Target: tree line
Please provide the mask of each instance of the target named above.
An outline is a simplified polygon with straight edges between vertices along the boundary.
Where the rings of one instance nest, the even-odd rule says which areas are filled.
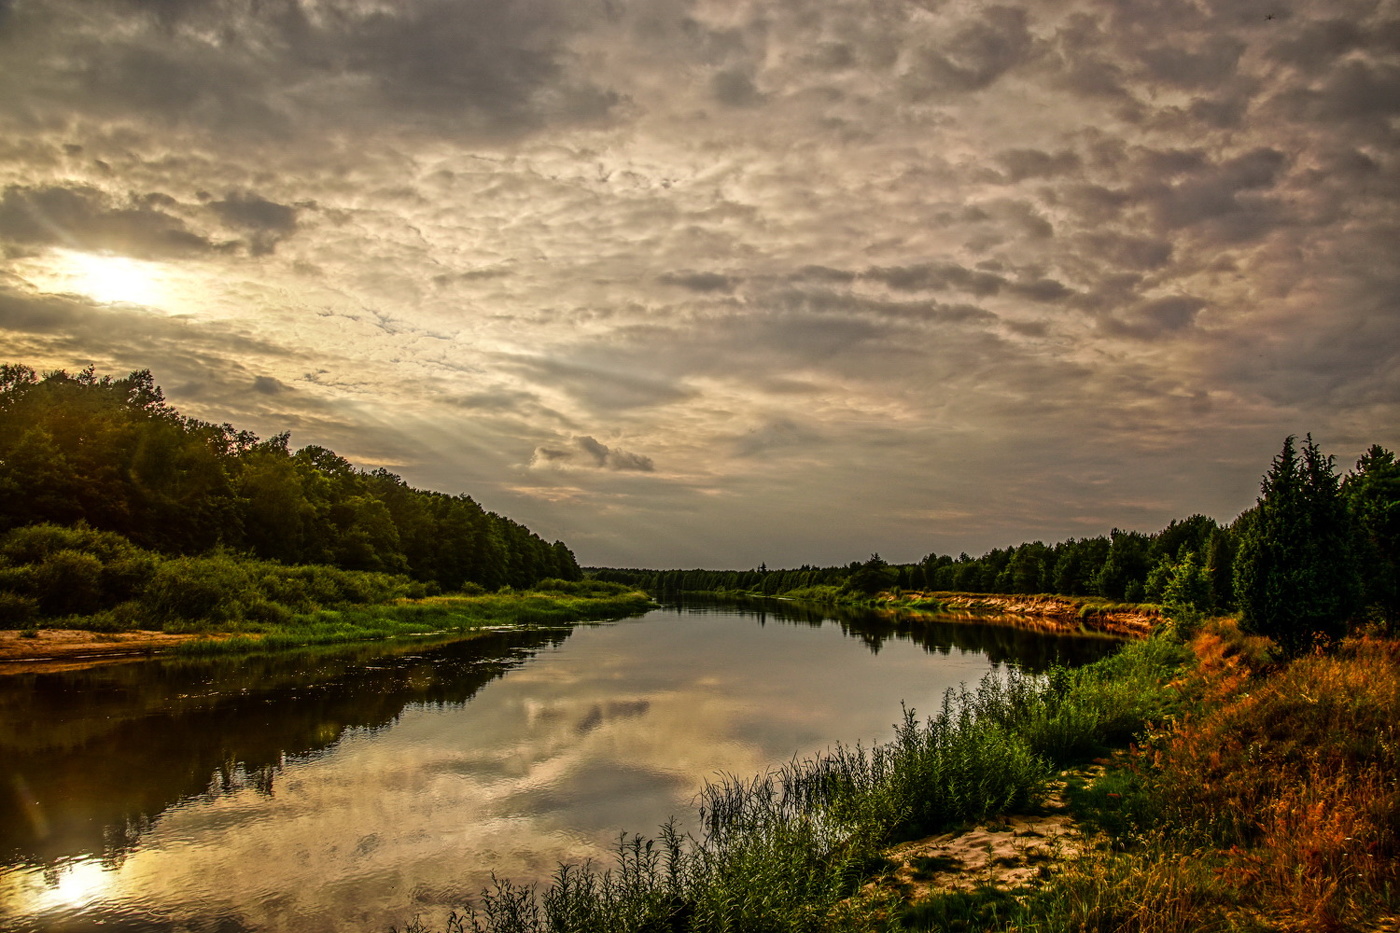
[[[991,550],[978,557],[932,553],[915,563],[891,564],[876,556],[841,566],[770,569],[765,565],[747,571],[588,569],[590,575],[660,594],[739,591],[768,595],[799,594],[824,588],[855,597],[891,590],[1089,596],[1124,602],[1161,604],[1178,613],[1238,613],[1247,628],[1269,634],[1291,649],[1301,647],[1317,635],[1337,635],[1346,622],[1367,615],[1392,622],[1400,617],[1400,465],[1391,451],[1373,445],[1344,477],[1337,475],[1333,458],[1323,454],[1309,436],[1301,445],[1290,436],[1263,479],[1258,503],[1226,525],[1200,514],[1173,521],[1156,533],[1115,529],[1109,534],[1048,544],[1038,541]]]
[[[139,548],[166,555],[196,555],[219,549],[287,565],[320,564],[344,570],[403,575],[437,589],[527,587],[543,579],[579,580],[582,576],[574,555],[562,541],[547,542],[518,522],[484,509],[470,497],[416,489],[388,470],[363,471],[323,446],[290,449],[288,432],[262,439],[250,432],[185,417],[167,403],[148,369],[120,378],[96,375],[92,367],[74,375],[59,370],[40,376],[26,365],[0,365],[0,533],[32,525],[83,526],[121,536]]]

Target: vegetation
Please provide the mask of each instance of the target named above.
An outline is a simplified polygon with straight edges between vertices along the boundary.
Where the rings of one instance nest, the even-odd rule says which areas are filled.
[[[502,586],[525,587],[547,578],[577,579],[581,576],[572,552],[561,542],[547,543],[520,524],[485,510],[469,497],[417,490],[387,470],[361,471],[331,451],[312,445],[292,452],[286,432],[262,441],[250,432],[184,417],[166,403],[149,370],[120,379],[96,375],[90,368],[74,376],[60,371],[38,377],[29,366],[0,365],[0,533],[32,524],[84,525],[120,535],[139,548],[169,556],[197,556],[221,548],[262,560],[398,575],[450,592],[470,583],[493,590]]]
[[[194,556],[171,556],[141,548],[116,533],[87,528],[42,524],[16,528],[0,537],[0,627],[30,629],[39,624],[100,631],[152,628],[176,633],[243,634],[243,639],[195,643],[189,650],[209,652],[337,642],[400,634],[458,630],[508,622],[537,623],[569,621],[635,612],[649,604],[649,599],[620,585],[594,581],[545,580],[524,591],[503,590],[489,595],[477,586],[458,596],[431,595],[433,587],[403,575],[346,570],[322,565],[292,565],[243,557],[221,550]]]
[[[1262,497],[1241,523],[1235,573],[1242,627],[1247,631],[1268,635],[1289,651],[1299,652],[1316,637],[1339,638],[1358,606],[1361,595],[1360,578],[1353,554],[1353,528],[1329,457],[1324,457],[1309,436],[1299,457],[1289,437],[1264,480]]]
[[[663,827],[658,839],[621,838],[613,867],[564,866],[543,892],[500,881],[466,915],[455,918],[456,928],[495,931],[761,931],[869,929],[880,915],[860,892],[864,880],[881,865],[880,851],[890,843],[1038,803],[1059,765],[1098,751],[1103,741],[1120,741],[1175,707],[1175,690],[1169,684],[1185,654],[1166,637],[1134,644],[1106,660],[1075,670],[1059,669],[1046,679],[1010,675],[986,678],[975,691],[949,692],[939,713],[922,722],[909,710],[891,742],[868,749],[840,747],[747,781],[731,778],[710,785],[700,797],[700,837],[680,836],[672,826]]]
[[[739,571],[588,568],[588,576],[641,588],[659,595],[688,592],[781,596],[829,604],[867,601],[881,591],[933,609],[949,593],[1046,594],[1099,600],[1103,603],[1158,604],[1169,617],[1191,621],[1238,611],[1247,630],[1273,637],[1289,652],[1304,651],[1318,638],[1335,640],[1364,618],[1388,626],[1400,615],[1400,465],[1391,452],[1374,445],[1342,479],[1308,436],[1300,452],[1291,436],[1264,478],[1258,503],[1227,526],[1201,514],[1173,521],[1156,534],[1114,529],[1110,535],[1046,545],[1040,541],[990,551],[979,558],[930,554],[918,563],[893,565],[877,555],[845,566]]]
[[[1174,721],[1164,723],[1140,744],[1114,757],[1108,774],[1073,794],[1080,815],[1104,832],[1101,848],[1061,866],[1039,885],[952,898],[941,895],[902,911],[897,929],[939,929],[925,920],[963,909],[961,930],[976,931],[1106,930],[1155,933],[1384,930],[1400,908],[1400,793],[1396,741],[1400,736],[1400,642],[1368,635],[1346,639],[1330,654],[1312,653],[1281,664],[1271,659],[1270,642],[1243,634],[1228,623],[1209,625],[1192,643],[1195,661],[1181,682],[1180,708]]]

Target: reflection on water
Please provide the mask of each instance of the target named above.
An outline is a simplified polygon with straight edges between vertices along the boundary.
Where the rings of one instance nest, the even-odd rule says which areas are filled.
[[[1071,662],[1105,650],[1106,642],[1066,640],[1013,629],[954,624],[916,624],[846,614],[834,620],[784,603],[750,609],[694,604],[652,612],[641,620],[563,630],[499,633],[463,642],[210,661],[169,661],[0,678],[0,922],[3,929],[335,930],[380,929],[463,902],[498,874],[520,880],[545,878],[560,860],[603,859],[618,830],[651,832],[669,816],[690,817],[690,801],[703,781],[720,773],[748,774],[834,743],[885,739],[903,701],[921,710],[934,710],[943,691],[1007,662],[1038,670],[1057,657]]]

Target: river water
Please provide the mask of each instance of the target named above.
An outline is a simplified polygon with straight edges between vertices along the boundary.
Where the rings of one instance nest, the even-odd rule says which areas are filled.
[[[466,641],[205,661],[144,661],[66,673],[0,676],[0,931],[382,931],[418,917],[434,925],[498,876],[521,882],[546,879],[561,861],[606,860],[621,831],[651,835],[669,817],[690,828],[695,795],[705,781],[727,774],[745,777],[835,744],[887,740],[904,705],[934,713],[946,690],[1007,666],[1037,671],[1057,660],[1076,664],[1112,649],[1104,639],[1054,637],[997,625],[892,622],[852,613],[836,618],[791,606],[688,605],[655,610],[637,618],[556,630],[501,632]]]

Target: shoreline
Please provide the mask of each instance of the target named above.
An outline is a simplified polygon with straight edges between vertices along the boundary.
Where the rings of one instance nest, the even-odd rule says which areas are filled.
[[[0,675],[77,670],[102,664],[142,660],[158,655],[178,644],[209,636],[190,633],[174,634],[158,631],[140,630],[110,633],[93,632],[89,630],[56,628],[39,630],[29,637],[16,630],[0,630]]]

